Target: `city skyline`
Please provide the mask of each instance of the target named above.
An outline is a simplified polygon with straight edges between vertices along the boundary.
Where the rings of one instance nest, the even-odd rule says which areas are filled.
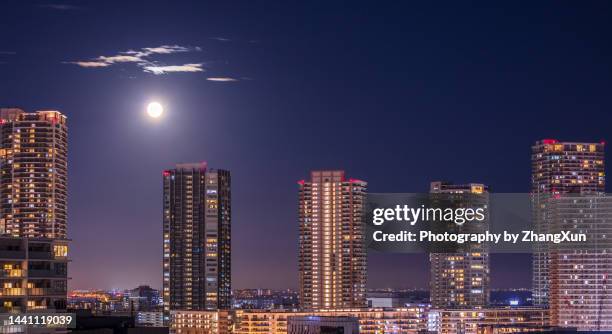
[[[282,5],[198,4],[191,11],[158,1],[145,8],[133,4],[111,3],[70,3],[66,6],[12,1],[2,5],[7,17],[0,32],[0,106],[20,106],[27,110],[56,109],[69,117],[69,236],[72,240],[70,272],[72,288],[117,288],[148,284],[160,289],[162,280],[160,257],[151,254],[162,254],[161,172],[177,163],[204,160],[233,173],[233,274],[235,287],[297,288],[298,229],[296,183],[311,170],[342,169],[368,182],[368,192],[427,192],[430,181],[444,179],[460,183],[475,180],[488,185],[495,192],[530,192],[530,146],[544,138],[598,142],[612,137],[609,98],[612,51],[605,31],[610,27],[607,4],[547,3],[556,10],[548,11],[545,4],[490,4],[476,8],[455,4],[443,9],[427,4],[388,4],[374,8],[358,1],[351,6],[304,4],[292,9]],[[369,254],[368,287],[428,287],[428,261],[425,255]],[[496,263],[530,264],[529,256],[491,255],[491,287],[531,286],[530,270],[516,272]],[[157,120],[146,118],[146,104],[157,99],[167,111]]]

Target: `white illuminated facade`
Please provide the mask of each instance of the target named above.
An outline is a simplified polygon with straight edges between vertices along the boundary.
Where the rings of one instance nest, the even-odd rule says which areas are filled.
[[[300,301],[303,309],[320,309],[362,307],[366,307],[366,297],[365,292],[367,268],[364,213],[366,182],[353,179],[346,179],[344,171],[312,171],[310,181],[299,181],[299,220],[300,226],[299,259]]]

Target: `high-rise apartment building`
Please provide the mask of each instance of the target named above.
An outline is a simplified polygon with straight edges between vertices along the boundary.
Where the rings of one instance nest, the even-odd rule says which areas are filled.
[[[63,239],[67,238],[67,135],[66,116],[57,111],[40,111],[29,114],[19,108],[0,109],[0,234],[17,237]]]
[[[538,233],[548,233],[552,221],[547,208],[547,202],[554,201],[557,196],[565,194],[599,194],[605,192],[604,149],[604,143],[560,142],[554,139],[546,139],[536,142],[532,149],[532,199],[534,230]],[[550,285],[550,262],[548,244],[544,243],[535,243],[533,253],[533,275],[532,284],[534,305],[549,305]]]
[[[546,208],[551,233],[561,233],[561,231],[569,231],[577,236],[584,235],[586,241],[552,243],[548,246],[550,263],[549,271],[550,285],[550,300],[549,304],[552,326],[575,328],[581,331],[612,331],[612,325],[612,264],[612,197],[602,194],[592,195],[570,194],[559,194],[549,201]]]
[[[366,307],[366,284],[367,264],[365,240],[365,223],[364,219],[366,188],[367,183],[360,180],[346,178],[344,171],[312,171],[310,180],[299,181],[299,267],[300,301],[302,309],[320,309]]]
[[[67,230],[67,135],[66,116],[57,111],[40,111],[29,113],[17,108],[0,108],[0,313],[52,312],[66,310],[68,249]],[[10,331],[20,329],[4,329]]]
[[[224,170],[208,169],[206,163],[195,163],[191,164],[178,164],[175,169],[163,171],[163,289],[164,309],[167,321],[171,310],[201,311],[230,308],[231,273],[231,180],[229,171]]]
[[[489,303],[490,289],[489,279],[490,271],[488,248],[485,244],[470,244],[459,252],[430,253],[430,270],[431,274],[430,289],[430,298],[432,307],[447,308],[483,307]],[[472,208],[488,206],[488,189],[484,184],[473,183],[459,185],[438,181],[431,183],[430,189],[432,204],[449,205],[459,208]],[[460,227],[463,233],[484,233],[488,228],[488,217],[483,221],[473,221],[466,223]]]

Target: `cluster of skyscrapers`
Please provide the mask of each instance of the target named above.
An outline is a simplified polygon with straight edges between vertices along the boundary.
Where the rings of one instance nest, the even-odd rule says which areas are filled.
[[[607,237],[612,230],[612,202],[605,194],[604,143],[574,143],[545,139],[532,146],[532,190],[533,216],[536,232],[549,233],[562,229],[574,229],[598,241],[579,248],[537,244],[533,258],[533,294],[535,311],[548,309],[546,323],[555,326],[592,330],[612,329],[612,287],[608,282],[608,273],[612,266],[612,245]],[[367,182],[350,178],[341,170],[312,171],[309,179],[298,181],[299,256],[299,271],[300,303],[302,312],[337,312],[341,310],[365,310],[367,306],[366,296],[367,260],[365,220]],[[430,253],[430,307],[439,310],[488,310],[490,290],[490,260],[487,245],[477,244],[459,253]],[[229,253],[229,233],[226,240],[219,239],[220,222],[229,217],[215,207],[214,215],[204,217],[191,210],[199,205],[173,202],[170,198],[177,198],[174,184],[182,183],[177,174],[205,173],[206,166],[178,165],[177,169],[164,172],[165,203],[175,203],[165,207],[165,243],[173,228],[184,228],[195,235],[186,239],[170,239],[164,265],[169,268],[164,278],[171,288],[174,279],[184,280],[189,271],[183,259],[176,259],[184,250],[183,240],[195,240],[197,236],[211,232],[211,239],[200,243],[210,250],[226,245]],[[444,182],[431,182],[430,194],[434,198],[440,194],[463,206],[488,205],[489,188],[481,183],[455,184]],[[210,255],[212,268],[205,282],[218,282],[229,275],[229,267],[224,269],[217,260],[229,256],[227,252]],[[211,303],[195,308],[194,304],[174,309],[172,300],[184,298],[185,292],[176,293],[173,287],[164,292],[170,294],[168,310],[176,309],[182,320],[186,319],[186,310],[211,310],[216,307]],[[199,289],[201,301],[223,294],[218,285],[212,284],[209,289]],[[189,213],[190,217],[200,217],[201,232],[188,220],[176,221],[178,209]],[[195,247],[191,250],[193,263],[205,264]],[[214,197],[215,204],[223,201],[229,208],[230,198]],[[190,283],[181,281],[176,289],[188,289]],[[206,193],[197,189],[196,197],[205,199]],[[221,196],[215,185],[210,193]],[[212,299],[221,308],[221,299]],[[486,222],[477,228],[486,230]],[[199,200],[202,206],[208,200]],[[177,191],[185,197],[184,190]],[[206,179],[200,175],[194,179]],[[229,196],[229,187],[224,193]],[[209,241],[216,245],[209,247]]]
[[[68,247],[67,230],[67,133],[66,117],[58,111],[41,111],[29,113],[19,109],[0,109],[0,313],[66,309]],[[536,142],[532,149],[532,197],[534,226],[537,232],[546,233],[571,229],[587,234],[591,243],[580,246],[537,244],[533,257],[533,298],[536,306],[549,311],[551,325],[589,330],[612,330],[612,285],[608,279],[612,268],[612,198],[605,196],[604,143],[575,143],[546,139]],[[175,319],[191,320],[190,312],[215,312],[216,317],[231,308],[231,177],[229,171],[209,168],[206,163],[179,164],[173,169],[163,171],[163,281],[164,321],[169,324]],[[309,179],[298,181],[299,254],[298,258],[301,313],[344,315],[342,310],[352,310],[368,318],[366,296],[367,258],[365,220],[367,182],[347,177],[343,170],[312,171]],[[455,310],[478,310],[489,313],[490,269],[489,249],[477,245],[458,253],[430,253],[431,277],[431,308],[448,312]],[[448,194],[461,205],[473,201],[487,205],[489,190],[485,184],[475,183],[459,185],[445,182],[431,182],[430,195]],[[419,318],[424,309],[415,308],[410,315]],[[254,319],[246,312],[243,319]]]

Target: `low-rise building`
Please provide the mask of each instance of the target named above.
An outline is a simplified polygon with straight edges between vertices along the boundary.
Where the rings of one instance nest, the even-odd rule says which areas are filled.
[[[135,323],[136,327],[164,327],[163,320],[163,311],[152,311],[150,312],[139,312],[136,314]]]
[[[221,310],[215,311],[182,311],[174,310],[170,312],[170,334],[226,334],[230,333],[230,312]]]
[[[264,310],[237,310],[235,314],[235,334],[253,334],[258,333],[281,334],[285,334],[289,333],[288,325],[290,317],[352,317],[358,320],[360,333],[364,334],[395,333],[415,333],[424,331],[427,327],[427,314],[428,308],[424,306],[416,306],[412,307],[391,309],[376,308],[364,309],[349,309],[335,310],[313,311],[308,312],[298,311]]]
[[[358,319],[354,317],[340,316],[342,317],[330,316],[297,316],[288,318],[288,334],[359,334],[359,326]]]
[[[532,307],[514,308],[506,307],[503,308],[463,309],[437,309],[429,311],[428,320],[428,331],[443,334],[477,334],[481,328],[488,326],[510,325],[522,327],[543,328],[550,326],[548,309]]]

